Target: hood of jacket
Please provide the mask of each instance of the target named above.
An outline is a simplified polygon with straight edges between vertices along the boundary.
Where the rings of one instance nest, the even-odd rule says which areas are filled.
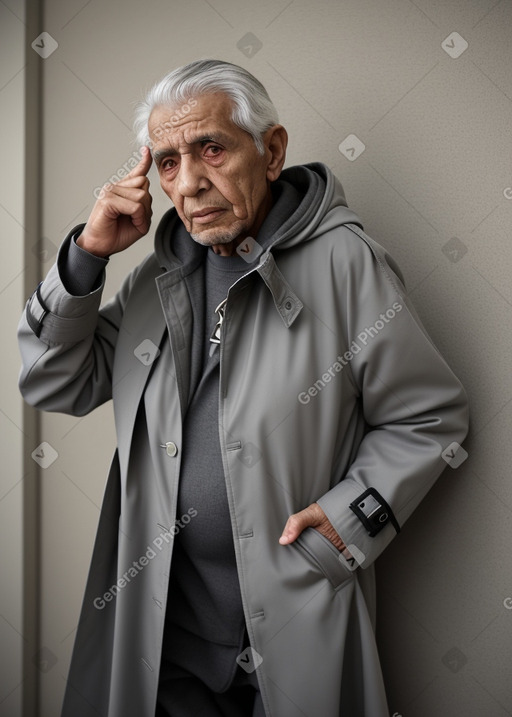
[[[325,164],[317,162],[304,165],[293,166],[283,170],[278,180],[271,184],[273,204],[255,239],[261,248],[259,256],[261,265],[272,250],[285,250],[317,237],[324,233],[344,224],[353,223],[363,229],[363,225],[357,214],[348,207],[343,188],[340,182]],[[155,241],[155,253],[161,267],[166,270],[189,267],[194,267],[202,261],[208,248],[199,244],[190,237],[174,208],[170,208],[162,218],[156,232]],[[249,265],[248,270],[258,268],[255,264]]]

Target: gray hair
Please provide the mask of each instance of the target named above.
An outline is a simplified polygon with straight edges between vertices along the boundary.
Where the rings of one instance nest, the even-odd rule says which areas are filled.
[[[277,112],[264,86],[250,73],[243,68],[228,62],[213,60],[199,60],[175,69],[154,85],[147,93],[145,99],[138,103],[135,110],[134,130],[138,146],[146,145],[151,146],[148,129],[149,116],[156,107],[167,106],[173,108],[177,116],[173,115],[165,125],[172,125],[190,111],[189,101],[200,95],[221,92],[229,97],[233,105],[231,118],[234,123],[252,136],[259,154],[263,154],[264,148],[262,137],[266,130],[279,122]]]

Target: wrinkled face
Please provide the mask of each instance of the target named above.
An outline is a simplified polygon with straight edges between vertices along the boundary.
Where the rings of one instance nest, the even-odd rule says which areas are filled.
[[[271,153],[266,146],[264,155],[259,154],[251,136],[231,121],[232,103],[223,92],[198,96],[182,108],[156,107],[151,114],[148,127],[152,143],[152,150],[162,188],[172,201],[187,230],[195,240],[204,245],[223,244],[255,235],[270,207],[271,198],[267,168],[271,159]]]

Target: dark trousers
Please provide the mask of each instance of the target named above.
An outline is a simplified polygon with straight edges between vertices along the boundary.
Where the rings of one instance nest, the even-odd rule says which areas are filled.
[[[212,692],[199,678],[183,669],[165,660],[161,668],[159,692],[155,717],[266,717],[263,707],[255,673],[247,673],[239,667],[231,684],[227,690],[221,693]]]

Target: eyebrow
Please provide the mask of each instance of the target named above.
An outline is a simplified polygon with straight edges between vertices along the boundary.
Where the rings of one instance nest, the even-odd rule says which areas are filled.
[[[213,134],[202,135],[196,138],[194,138],[189,142],[185,142],[189,146],[210,142],[214,142],[224,144],[226,144],[228,140],[227,136],[222,133],[211,133]],[[153,159],[157,167],[158,167],[165,158],[179,154],[178,150],[171,146],[157,151],[153,153]]]

